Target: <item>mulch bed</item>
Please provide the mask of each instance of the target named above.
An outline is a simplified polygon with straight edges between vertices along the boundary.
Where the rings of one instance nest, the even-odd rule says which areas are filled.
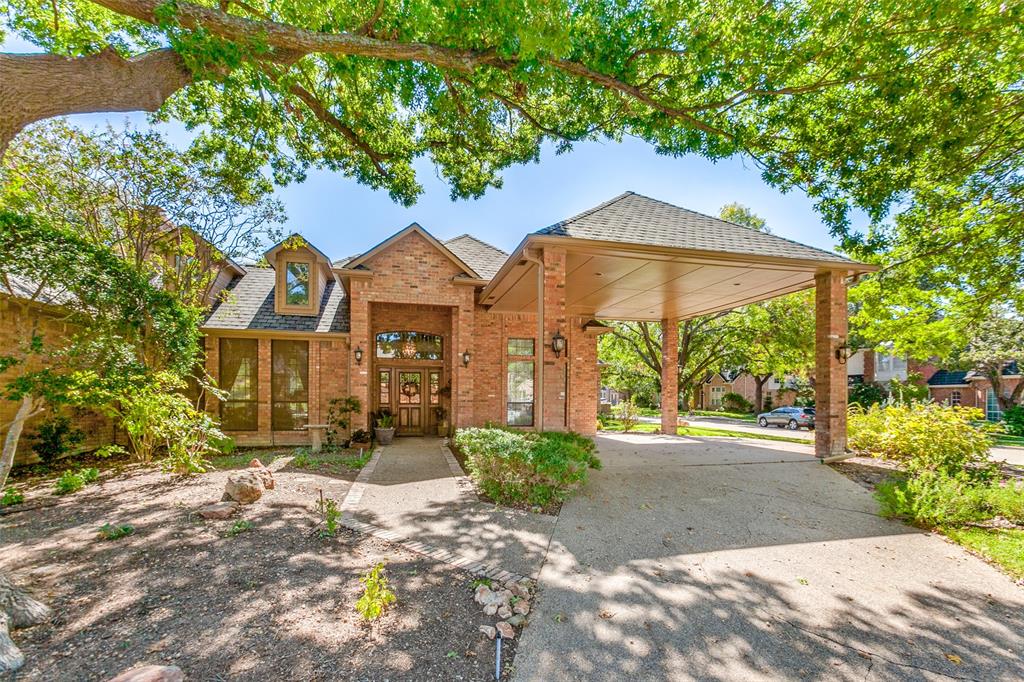
[[[314,504],[321,489],[328,498],[342,500],[357,472],[334,466],[323,472],[277,466],[276,488],[229,520],[205,521],[192,512],[219,497],[229,471],[223,470],[180,482],[152,468],[135,467],[112,474],[79,492],[60,498],[51,497],[52,479],[28,491],[26,504],[57,503],[0,517],[4,548],[0,568],[55,608],[54,622],[13,633],[27,660],[17,680],[104,680],[123,670],[144,663],[180,666],[189,680],[493,680],[494,644],[478,632],[478,625],[494,623],[472,602],[471,575],[378,539],[341,530],[335,538],[320,538]],[[359,577],[380,560],[386,562],[388,579],[399,601],[378,622],[365,624],[353,608],[363,589]],[[120,540],[100,540],[96,532],[105,523],[133,525],[136,533]],[[515,642],[504,642],[503,660],[506,678],[515,652]],[[252,528],[233,536],[228,532],[238,518],[252,522]],[[238,467],[251,453],[240,453],[229,463]],[[264,463],[273,457],[258,453]]]

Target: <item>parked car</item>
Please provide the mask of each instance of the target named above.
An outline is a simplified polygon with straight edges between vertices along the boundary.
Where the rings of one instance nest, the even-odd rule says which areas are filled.
[[[815,409],[808,407],[781,407],[769,412],[759,414],[757,420],[759,426],[764,427],[771,425],[788,428],[793,431],[803,426],[813,431],[815,416]]]

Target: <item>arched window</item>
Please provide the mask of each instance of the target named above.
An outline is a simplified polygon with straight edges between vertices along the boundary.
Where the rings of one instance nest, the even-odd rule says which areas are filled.
[[[377,334],[376,339],[376,357],[380,359],[425,360],[437,361],[443,359],[443,345],[442,336],[412,331],[390,331]]]
[[[950,394],[949,402],[951,406],[961,406],[962,402],[962,395],[960,390],[952,390]]]

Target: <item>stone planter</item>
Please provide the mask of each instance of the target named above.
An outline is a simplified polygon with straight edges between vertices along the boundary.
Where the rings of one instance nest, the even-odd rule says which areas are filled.
[[[383,445],[388,445],[392,443],[395,432],[395,427],[387,428],[376,427],[375,433],[378,444]]]

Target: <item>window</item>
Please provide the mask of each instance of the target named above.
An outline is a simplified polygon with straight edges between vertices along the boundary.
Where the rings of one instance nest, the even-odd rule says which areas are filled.
[[[534,422],[534,379],[535,363],[533,358],[535,351],[535,341],[531,338],[510,338],[507,342],[506,350],[509,358],[515,358],[508,361],[506,383],[507,408],[506,423],[512,426],[532,426]]]
[[[431,405],[440,405],[440,372],[432,371],[429,374],[429,401]]]
[[[722,399],[728,388],[724,386],[711,386],[711,405],[714,407],[720,407],[722,403]]]
[[[380,407],[386,407],[391,405],[391,374],[390,370],[382,370],[378,372],[379,394],[379,398],[378,403]]]
[[[376,338],[376,357],[384,359],[394,359],[427,360],[438,361],[443,359],[443,344],[441,336],[410,331],[393,331],[378,334]]]
[[[962,395],[960,390],[952,390],[950,394],[949,401],[950,406],[961,406],[962,402]]]
[[[987,392],[986,401],[986,416],[987,420],[995,422],[1000,421],[1003,415],[1000,405],[994,390],[990,387]]]
[[[272,399],[272,430],[296,430],[308,424],[308,341],[272,340],[272,375],[271,379]]]
[[[310,302],[310,264],[301,262],[286,262],[286,294],[285,301],[286,305],[307,306]]]
[[[258,387],[258,341],[254,339],[234,339],[222,338],[219,342],[219,385],[227,393],[220,406],[222,427],[226,431],[254,431],[258,429],[257,391]]]

